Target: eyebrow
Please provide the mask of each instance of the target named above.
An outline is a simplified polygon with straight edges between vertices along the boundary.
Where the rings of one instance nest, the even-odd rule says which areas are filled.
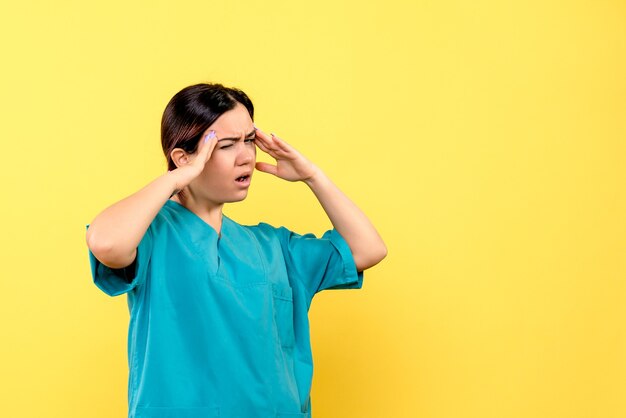
[[[226,138],[223,138],[218,140],[218,142],[224,141],[228,141],[228,140],[232,141],[236,141],[240,139],[241,138],[235,137],[230,137]],[[256,134],[256,129],[250,132],[251,133],[246,134],[245,138],[247,138]]]

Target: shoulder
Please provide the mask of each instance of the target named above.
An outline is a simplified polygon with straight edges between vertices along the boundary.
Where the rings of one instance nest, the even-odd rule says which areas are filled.
[[[236,227],[241,229],[254,236],[258,239],[267,240],[271,240],[276,239],[286,232],[290,232],[284,227],[277,227],[265,222],[260,222],[254,225],[250,225],[240,224],[235,221],[230,220]]]
[[[276,250],[288,243],[290,236],[294,233],[284,226],[275,226],[263,221],[253,225],[245,225],[239,224],[231,220],[232,223],[236,224],[238,228],[246,233],[250,237],[254,239],[263,250],[271,249]]]
[[[177,217],[176,214],[171,207],[167,205],[162,206],[161,208],[151,223],[151,227],[160,228],[166,227],[167,225],[171,225]]]
[[[166,230],[178,230],[184,221],[176,212],[170,205],[166,204],[161,207],[159,211],[151,222],[147,230],[155,236],[155,237],[160,235]]]
[[[255,225],[238,225],[242,228],[246,229],[260,239],[267,240],[277,240],[282,242],[280,243],[286,243],[292,240],[311,240],[318,239],[326,240],[331,239],[333,235],[337,235],[337,232],[333,229],[326,231],[319,237],[313,233],[298,233],[284,226],[280,226],[278,227],[265,222],[261,222]]]

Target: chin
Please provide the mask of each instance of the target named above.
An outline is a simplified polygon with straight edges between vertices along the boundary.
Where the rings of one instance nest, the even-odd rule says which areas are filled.
[[[240,202],[246,199],[247,195],[247,191],[242,197],[241,195],[236,197],[234,196],[229,199],[224,200],[224,203],[233,203]]]

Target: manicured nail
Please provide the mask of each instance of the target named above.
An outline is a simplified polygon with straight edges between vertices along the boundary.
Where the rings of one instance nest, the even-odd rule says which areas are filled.
[[[210,133],[206,135],[204,141],[205,143],[210,139],[214,138],[216,135],[215,136],[215,131],[211,130],[213,131],[208,132]]]

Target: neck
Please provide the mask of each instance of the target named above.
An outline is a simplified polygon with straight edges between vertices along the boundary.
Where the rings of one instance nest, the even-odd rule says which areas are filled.
[[[201,199],[188,188],[184,188],[184,199],[180,200],[179,195],[172,196],[171,200],[175,201],[194,213],[212,227],[220,236],[222,223],[222,211],[224,204],[212,202],[205,199]]]

